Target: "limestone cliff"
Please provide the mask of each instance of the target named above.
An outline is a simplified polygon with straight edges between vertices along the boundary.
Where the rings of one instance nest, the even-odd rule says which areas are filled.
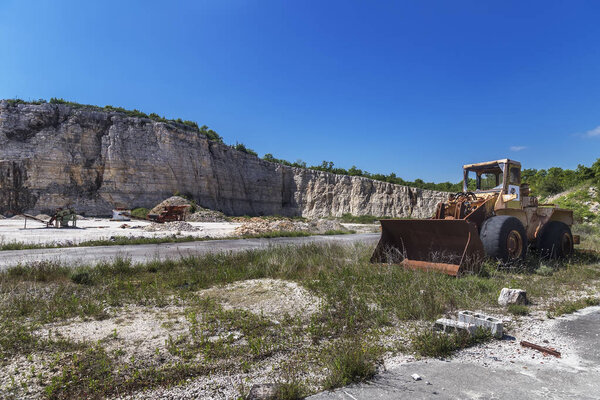
[[[108,215],[113,207],[151,207],[176,192],[191,196],[203,207],[219,210],[229,215],[299,215],[310,217],[344,214],[407,217],[426,217],[431,215],[437,202],[446,197],[445,193],[406,187],[377,181],[279,165],[233,149],[226,145],[209,140],[199,132],[183,125],[130,117],[120,113],[54,104],[16,104],[0,100],[0,213],[21,212],[47,212],[59,206],[72,205],[80,212],[92,215]]]

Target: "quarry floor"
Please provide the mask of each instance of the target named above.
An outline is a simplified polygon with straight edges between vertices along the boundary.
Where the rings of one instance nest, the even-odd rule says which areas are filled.
[[[105,218],[94,218],[77,220],[76,227],[60,228],[48,228],[43,224],[35,220],[18,218],[10,219],[0,219],[0,244],[6,244],[16,242],[28,244],[54,244],[68,246],[86,241],[111,239],[111,237],[150,238],[156,238],[172,236],[191,236],[201,238],[230,238],[235,236],[235,230],[244,224],[237,222],[187,222],[196,230],[165,230],[159,225],[160,230],[152,231],[147,230],[153,223],[141,220],[123,221],[115,221]],[[373,231],[378,226],[367,224],[342,224],[345,228],[361,232]]]
[[[241,223],[227,222],[190,222],[190,224],[199,230],[182,232],[171,230],[151,232],[143,229],[153,224],[145,221],[113,221],[109,219],[98,218],[94,219],[77,220],[77,228],[47,228],[41,223],[34,220],[16,219],[8,219],[0,220],[0,243],[20,242],[30,244],[48,244],[52,243],[69,245],[85,241],[107,239],[113,236],[140,237],[162,237],[180,234],[187,236],[219,238],[230,236]]]
[[[409,352],[385,357],[377,375],[366,383],[352,385],[314,395],[310,399],[321,400],[465,398],[482,399],[511,398],[557,399],[568,398],[596,399],[600,390],[600,356],[598,349],[600,325],[600,307],[590,307],[566,316],[549,319],[543,310],[533,307],[528,316],[493,315],[505,320],[508,335],[503,338],[462,350],[449,359],[417,358]],[[165,307],[145,306],[139,304],[107,309],[108,319],[95,319],[75,317],[41,325],[33,334],[42,337],[63,337],[76,342],[102,343],[110,354],[124,352],[121,358],[168,362],[175,358],[168,350],[167,343],[173,338],[183,337],[190,332],[188,305],[170,305]],[[379,237],[379,233],[359,233],[347,235],[220,240],[144,245],[77,247],[7,251],[0,252],[0,271],[19,263],[26,264],[43,260],[54,260],[66,264],[91,264],[123,257],[135,262],[220,252],[234,253],[240,251],[310,243],[353,244],[374,245]],[[322,300],[295,282],[271,278],[246,280],[226,285],[217,285],[197,292],[198,296],[215,299],[226,311],[246,310],[278,324],[287,314],[302,318],[317,313]],[[27,221],[27,230],[22,219],[0,220],[0,242],[53,243],[72,244],[83,241],[108,238],[112,236],[149,237],[180,234],[216,238],[230,237],[239,223],[190,223],[199,231],[181,232],[170,231],[148,232],[142,228],[150,224],[143,221],[122,222],[99,219],[80,220],[77,229],[60,229],[44,228],[34,221]],[[192,379],[181,385],[160,387],[107,398],[124,399],[234,399],[239,397],[244,385],[273,382],[278,379],[289,354],[282,353],[256,363],[250,372],[223,373]],[[29,371],[56,374],[42,352],[27,357],[22,356],[0,359],[0,398],[44,398],[42,388],[28,377]],[[562,352],[562,358],[556,358],[519,346],[520,339],[552,347]],[[35,295],[50,289],[53,285],[36,282],[30,288]],[[399,342],[407,332],[403,332],[389,338]],[[218,333],[236,336],[237,330]],[[347,228],[359,231],[356,225],[344,224]],[[422,380],[413,380],[412,374],[419,374]],[[595,288],[589,295],[598,296]],[[125,223],[131,228],[120,228]]]

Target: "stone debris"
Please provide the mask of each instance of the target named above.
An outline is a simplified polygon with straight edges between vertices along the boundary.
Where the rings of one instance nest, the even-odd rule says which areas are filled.
[[[249,219],[235,230],[235,234],[240,236],[251,235],[258,235],[271,232],[283,231],[294,232],[302,232],[322,234],[332,230],[341,231],[346,231],[348,230],[335,220],[320,219],[308,222],[300,221],[295,221],[287,219],[275,220],[270,220],[257,217]]]
[[[229,219],[222,213],[218,211],[207,209],[199,209],[192,214],[191,214],[186,217],[186,221],[195,222],[225,222]]]
[[[165,207],[172,206],[191,205],[190,201],[180,196],[172,196],[163,201],[150,210],[148,214],[159,214],[167,208]]]
[[[277,400],[278,398],[279,384],[273,383],[268,383],[264,384],[257,384],[253,385],[249,393],[246,397],[246,400]]]
[[[187,232],[196,231],[200,230],[200,228],[195,227],[188,223],[184,221],[171,221],[173,222],[162,223],[164,224],[157,223],[153,223],[150,225],[144,227],[143,230],[148,232],[171,231],[183,231]]]
[[[515,304],[524,305],[528,304],[527,295],[525,290],[519,289],[515,289],[503,288],[500,293],[498,300],[498,304],[502,306],[506,306],[510,304]]]
[[[416,374],[412,374],[411,376],[413,380],[418,381],[422,379],[421,376],[415,373]]]
[[[444,318],[439,318],[434,324],[434,329],[447,333],[453,333],[457,332],[462,331],[466,332],[471,335],[474,334],[477,328],[475,325],[455,320]]]
[[[463,311],[458,311],[458,321],[484,328],[489,329],[493,335],[497,338],[502,338],[503,334],[503,323],[500,319],[484,314],[477,313],[470,311],[467,310]]]

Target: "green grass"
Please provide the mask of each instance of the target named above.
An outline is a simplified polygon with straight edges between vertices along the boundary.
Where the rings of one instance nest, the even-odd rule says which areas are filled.
[[[529,309],[527,306],[523,305],[514,304],[510,304],[509,306],[508,304],[507,310],[508,312],[514,315],[520,316],[524,316],[529,314]]]
[[[593,297],[587,297],[581,299],[570,301],[566,301],[558,302],[553,304],[548,311],[548,317],[552,317],[551,318],[567,314],[570,314],[587,307],[600,305],[600,299]]]
[[[344,213],[340,219],[341,222],[346,223],[350,223],[371,224],[376,223],[382,217],[376,217],[371,215],[367,215],[355,216],[351,214],[347,213]]]
[[[424,332],[412,335],[411,340],[413,348],[418,355],[424,357],[434,357],[439,358],[448,357],[458,350],[467,347],[471,346],[491,340],[492,336],[490,331],[485,329],[479,328],[472,336],[462,331],[452,334],[448,334],[432,330],[427,330]]]
[[[344,386],[356,382],[363,382],[373,377],[377,371],[376,364],[381,354],[381,350],[374,346],[366,343],[354,340],[340,342],[331,348],[327,361],[327,366],[329,374],[325,379],[323,383],[323,388],[329,390]]]
[[[146,208],[140,207],[139,208],[135,208],[131,211],[131,215],[134,217],[139,218],[146,219],[148,214],[150,210]]]
[[[553,202],[560,207],[573,210],[575,220],[579,222],[596,223],[600,222],[600,216],[596,213],[592,212],[586,203],[594,201],[600,201],[600,199],[592,197],[589,193],[590,182],[580,185],[574,190],[566,195],[554,200]]]
[[[189,378],[218,373],[237,374],[263,367],[265,361],[279,359],[293,371],[310,371],[312,376],[324,376],[324,381],[304,383],[300,378],[280,375],[273,379],[287,384],[290,398],[309,394],[308,387],[334,387],[368,379],[375,372],[384,352],[394,350],[383,341],[388,330],[396,332],[407,324],[422,324],[459,309],[497,309],[497,295],[503,287],[521,287],[534,299],[559,297],[578,289],[599,288],[600,268],[598,256],[579,253],[568,262],[557,266],[551,275],[539,275],[529,268],[518,270],[498,270],[490,263],[480,275],[465,276],[459,279],[442,274],[408,270],[392,265],[369,263],[372,246],[358,245],[350,247],[308,244],[300,247],[283,247],[230,254],[215,254],[135,264],[126,259],[71,269],[55,263],[41,263],[19,266],[0,273],[0,322],[0,358],[49,352],[61,352],[57,375],[43,378],[47,398],[100,398],[113,396],[117,387],[120,395],[146,388],[175,385]],[[54,338],[52,342],[41,341],[33,332],[46,324],[74,318],[85,320],[116,318],[122,308],[132,305],[160,310],[168,306],[180,307],[190,329],[171,336],[163,348],[174,360],[164,363],[158,358],[144,362],[125,359],[107,350],[104,343],[71,343]],[[239,309],[225,309],[213,299],[200,295],[202,289],[245,280],[261,278],[282,279],[298,283],[322,300],[321,307],[312,315],[287,315],[276,319]],[[445,336],[426,330],[412,334],[410,350],[423,357],[446,357],[458,349],[486,338],[469,339],[455,335]],[[551,308],[556,314],[567,309],[566,304]],[[580,308],[598,301],[585,300],[576,305]]]

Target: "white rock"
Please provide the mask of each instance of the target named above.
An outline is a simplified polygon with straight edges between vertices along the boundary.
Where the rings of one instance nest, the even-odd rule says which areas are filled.
[[[519,289],[515,289],[503,288],[500,293],[498,300],[498,304],[502,306],[506,306],[510,304],[517,304],[524,305],[528,304],[527,296],[525,290]]]
[[[418,381],[422,379],[419,375],[415,373],[416,374],[413,374],[411,375],[413,379],[413,380]]]

